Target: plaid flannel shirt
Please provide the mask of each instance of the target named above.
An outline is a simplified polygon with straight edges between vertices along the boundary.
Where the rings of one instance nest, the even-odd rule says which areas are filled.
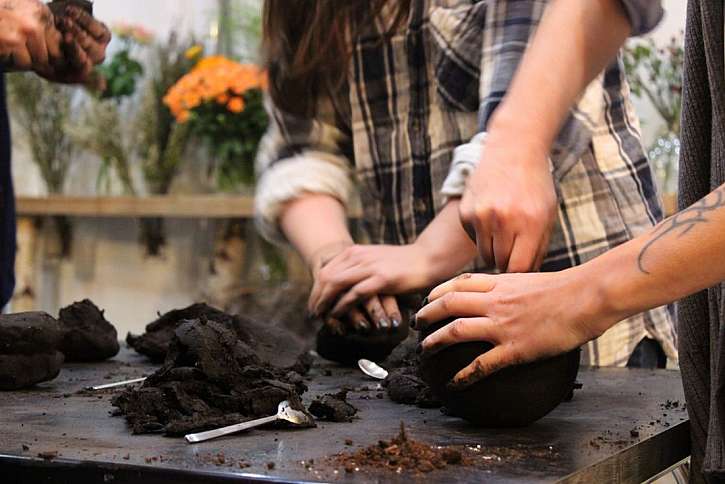
[[[283,204],[305,192],[326,193],[349,205],[355,193],[360,197],[364,222],[372,243],[404,244],[413,242],[443,207],[448,197],[462,195],[466,180],[485,147],[485,130],[492,113],[505,95],[517,67],[548,2],[544,0],[414,0],[408,26],[387,40],[382,38],[380,25],[372,26],[355,41],[346,91],[338,100],[322,100],[315,119],[303,119],[269,106],[273,123],[262,142],[256,165],[260,176],[256,199],[257,221],[262,233],[271,239],[283,240],[276,221]],[[619,59],[594,81],[573,108],[552,149],[550,161],[558,197],[558,219],[542,271],[559,270],[581,264],[646,231],[663,217],[653,176],[640,141],[638,121],[629,100],[629,91]],[[623,320],[584,349],[584,364],[624,366],[636,345],[646,336],[659,341],[668,357],[676,362],[675,335],[670,313],[663,307]],[[623,0],[637,34],[651,29],[661,18],[660,2],[648,0]],[[572,300],[561,304],[576,304],[577,295],[572,293]]]

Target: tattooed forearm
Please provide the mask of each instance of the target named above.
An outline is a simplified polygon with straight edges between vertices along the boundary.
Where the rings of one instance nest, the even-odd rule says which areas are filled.
[[[672,233],[676,233],[678,237],[684,236],[691,230],[698,225],[705,224],[709,222],[708,216],[717,210],[725,208],[725,185],[714,191],[703,199],[666,220],[657,226],[653,232],[652,237],[643,247],[638,256],[638,267],[641,272],[649,275],[650,273],[645,266],[645,258],[648,252],[663,239]]]

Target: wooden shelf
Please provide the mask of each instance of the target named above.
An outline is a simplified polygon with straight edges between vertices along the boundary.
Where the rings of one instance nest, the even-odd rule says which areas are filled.
[[[193,218],[251,218],[254,214],[254,199],[250,196],[193,195],[192,196],[108,197],[85,197],[63,196],[33,197],[18,197],[16,201],[18,216],[45,216],[62,215],[78,217],[140,217]]]
[[[77,197],[71,196],[17,197],[17,211],[19,216],[45,216],[62,215],[78,217],[131,217],[135,218],[154,217],[179,218],[252,218],[254,214],[254,198],[250,196],[212,195],[187,195],[181,196],[125,197]],[[677,210],[677,197],[673,194],[665,194],[663,198],[664,211],[667,216],[674,214]],[[360,207],[352,206],[351,217],[355,218],[360,217]]]

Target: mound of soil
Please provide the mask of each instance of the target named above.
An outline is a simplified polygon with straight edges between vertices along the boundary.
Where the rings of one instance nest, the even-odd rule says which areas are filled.
[[[577,350],[542,361],[506,368],[479,382],[461,391],[451,391],[446,387],[456,373],[474,361],[476,357],[490,350],[494,346],[485,342],[472,342],[454,345],[432,354],[424,354],[420,359],[419,375],[430,387],[434,396],[442,401],[447,414],[463,418],[477,425],[488,427],[519,427],[528,425],[545,416],[565,400],[574,388],[579,366],[580,351]],[[422,339],[451,321],[442,321],[421,332]]]
[[[307,414],[299,397],[306,389],[300,374],[263,362],[252,348],[225,324],[201,318],[183,322],[175,329],[164,365],[137,389],[128,389],[111,402],[118,410],[116,414],[125,415],[129,425],[134,433],[161,432],[173,436],[215,428],[275,414],[279,403],[286,399],[292,407]],[[310,426],[315,425],[310,415]]]
[[[119,351],[118,335],[114,326],[104,318],[104,313],[94,303],[86,299],[59,310],[59,320],[63,333],[60,349],[65,355],[66,361],[77,362],[98,362],[115,356]]]
[[[327,394],[314,400],[309,407],[310,413],[321,420],[337,422],[351,422],[353,418],[359,410],[347,401],[347,391],[343,390],[335,394]]]
[[[62,339],[62,333],[59,323],[51,316],[42,312],[31,312],[7,315],[0,315],[0,390],[15,390],[30,387],[38,383],[54,379],[59,373],[64,360],[63,354],[57,351]]]
[[[304,340],[285,328],[270,323],[267,318],[261,317],[253,319],[227,313],[204,303],[197,303],[182,309],[176,309],[159,316],[156,320],[146,325],[146,331],[141,337],[128,333],[126,342],[139,353],[149,357],[153,362],[162,363],[165,359],[176,330],[182,322],[192,320],[207,320],[216,322],[233,331],[241,341],[253,347],[262,361],[303,374],[310,370],[311,358],[307,353],[308,347]]]
[[[428,445],[409,438],[402,423],[399,435],[388,441],[380,441],[376,444],[359,450],[351,454],[340,454],[332,458],[334,463],[344,468],[346,472],[350,473],[365,469],[386,471],[394,473],[404,472],[427,473],[450,466],[462,466],[473,465],[470,457],[461,449],[453,447],[441,447]]]
[[[203,303],[197,303],[182,309],[175,309],[161,315],[155,320],[147,325],[145,333],[139,336],[128,333],[125,341],[137,352],[146,356],[156,363],[160,363],[165,360],[172,339],[177,328],[183,321],[205,319],[219,323],[237,331],[241,329],[241,325],[237,321],[237,317],[227,314],[220,310]],[[249,335],[245,332],[241,332],[240,337],[245,343],[250,341]]]

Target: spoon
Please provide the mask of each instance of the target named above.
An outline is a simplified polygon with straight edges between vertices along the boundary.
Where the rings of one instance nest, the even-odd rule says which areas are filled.
[[[186,435],[185,440],[189,443],[195,443],[202,442],[226,435],[257,427],[269,423],[279,420],[284,420],[294,424],[303,424],[309,421],[309,417],[302,412],[296,410],[291,407],[288,401],[284,401],[279,404],[277,414],[273,416],[258,419],[208,431]]]
[[[361,359],[358,361],[358,365],[362,372],[371,377],[376,379],[383,380],[388,377],[388,371],[383,368],[377,364],[369,360],[365,359]]]
[[[118,387],[132,384],[144,382],[146,380],[146,376],[142,378],[132,379],[118,382],[95,386],[86,387],[85,390],[93,390],[91,391],[101,390]]]

